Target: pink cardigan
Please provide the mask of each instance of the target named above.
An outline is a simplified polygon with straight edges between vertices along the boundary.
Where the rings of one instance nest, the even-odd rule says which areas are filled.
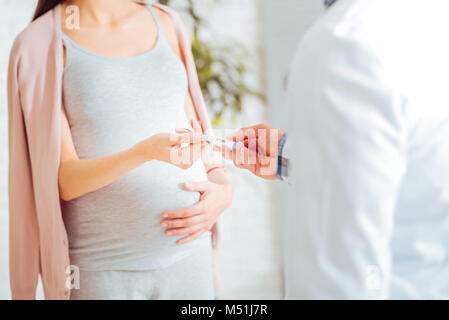
[[[59,5],[34,21],[16,38],[11,52],[8,76],[9,165],[10,249],[10,282],[13,299],[34,299],[39,275],[40,273],[46,299],[68,299],[71,291],[65,286],[68,278],[67,268],[70,264],[69,260],[67,236],[62,217],[58,186],[58,173],[60,154],[60,132],[62,95],[63,53],[60,18],[61,7]],[[187,33],[178,14],[168,7],[156,5],[171,16],[179,38],[179,43],[188,75],[190,92],[199,117],[206,131],[212,130],[201,91]],[[214,249],[218,249],[220,232],[218,223],[212,232]],[[213,264],[216,268],[216,258]]]

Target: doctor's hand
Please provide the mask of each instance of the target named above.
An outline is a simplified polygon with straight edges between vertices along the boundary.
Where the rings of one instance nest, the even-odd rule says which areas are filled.
[[[223,184],[208,181],[204,182],[199,182],[185,183],[184,187],[187,191],[200,192],[200,201],[191,207],[163,212],[162,217],[161,226],[167,229],[165,233],[169,236],[181,236],[185,235],[187,236],[177,241],[177,245],[185,244],[196,239],[206,232],[211,230],[220,216],[231,204],[233,196],[233,189],[230,183],[223,183]]]
[[[233,150],[226,146],[214,146],[214,150],[222,153],[223,157],[234,162],[235,166],[249,171],[255,175],[265,179],[272,180],[277,179],[278,157],[278,151],[280,142],[285,132],[267,124],[259,124],[254,126],[239,129],[236,133],[227,136],[227,139],[235,142],[236,144]]]

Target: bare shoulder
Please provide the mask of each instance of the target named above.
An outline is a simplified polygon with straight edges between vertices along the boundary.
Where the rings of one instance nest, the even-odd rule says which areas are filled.
[[[155,7],[155,11],[161,23],[164,30],[165,34],[169,41],[173,50],[179,55],[180,55],[180,50],[179,46],[177,33],[171,16],[170,14],[162,9],[158,8]]]
[[[154,7],[155,12],[157,13],[158,17],[163,25],[168,28],[170,32],[176,33],[175,30],[175,29],[171,15],[166,11],[160,8],[156,7]]]

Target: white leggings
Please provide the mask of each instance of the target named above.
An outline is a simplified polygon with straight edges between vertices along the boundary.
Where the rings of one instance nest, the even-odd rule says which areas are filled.
[[[173,300],[209,300],[214,299],[214,291],[211,247],[199,249],[190,256],[164,269],[144,271],[94,271],[80,270],[80,289],[72,289],[71,294],[71,300]]]

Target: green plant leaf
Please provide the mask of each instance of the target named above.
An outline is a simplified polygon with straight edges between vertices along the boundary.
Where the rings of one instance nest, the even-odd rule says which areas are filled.
[[[242,44],[235,41],[230,42],[225,45],[220,45],[205,42],[200,36],[200,30],[209,30],[206,21],[198,12],[197,8],[198,2],[193,0],[185,0],[186,6],[185,11],[191,18],[193,22],[192,50],[195,60],[200,84],[207,106],[214,116],[213,121],[213,125],[218,125],[222,119],[224,112],[230,111],[233,117],[242,111],[245,98],[250,97],[254,97],[264,102],[265,100],[265,94],[250,86],[247,80],[249,72],[248,63],[253,58],[246,47]],[[159,0],[159,3],[170,6],[171,0]],[[217,2],[221,0],[207,0],[213,2]]]

